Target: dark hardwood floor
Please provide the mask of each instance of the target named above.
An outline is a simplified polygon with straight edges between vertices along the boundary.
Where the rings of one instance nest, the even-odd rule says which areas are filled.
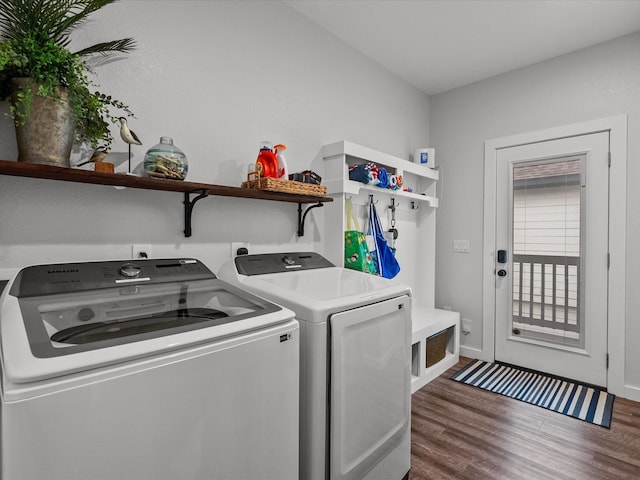
[[[412,460],[410,480],[483,479],[499,480],[534,479],[614,480],[619,479],[640,479],[640,403],[616,397],[614,405],[611,430],[474,387],[450,380],[452,374],[470,360],[462,357],[460,363],[412,395]]]

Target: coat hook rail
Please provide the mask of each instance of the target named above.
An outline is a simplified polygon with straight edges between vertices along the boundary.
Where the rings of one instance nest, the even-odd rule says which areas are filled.
[[[303,213],[302,208],[302,204],[298,202],[298,230],[297,234],[299,238],[300,237],[304,236],[304,223],[307,215],[311,209],[324,206],[323,202],[317,202],[319,203],[309,206]]]
[[[194,192],[185,192],[183,204],[184,204],[185,221],[184,236],[187,237],[192,237],[192,217],[193,209],[196,203],[203,198],[208,197],[208,192],[205,188]],[[196,194],[198,193],[200,194],[192,199],[190,198],[191,194]]]

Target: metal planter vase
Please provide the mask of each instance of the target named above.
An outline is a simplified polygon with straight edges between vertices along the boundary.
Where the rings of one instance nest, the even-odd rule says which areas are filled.
[[[64,167],[70,167],[70,156],[75,136],[74,117],[68,99],[68,95],[66,89],[58,89],[57,98],[41,96],[37,94],[38,84],[29,78],[17,78],[12,80],[16,88],[13,94],[12,103],[16,105],[17,95],[20,91],[27,93],[27,97],[31,98],[27,116],[21,124],[16,126],[16,135],[18,151],[18,161],[32,163],[46,164]],[[31,95],[27,91],[31,89]]]

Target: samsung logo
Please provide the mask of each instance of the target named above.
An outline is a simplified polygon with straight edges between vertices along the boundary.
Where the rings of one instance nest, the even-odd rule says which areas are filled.
[[[68,269],[66,270],[50,270],[46,273],[51,274],[57,274],[72,273],[76,273],[80,271],[77,269]]]

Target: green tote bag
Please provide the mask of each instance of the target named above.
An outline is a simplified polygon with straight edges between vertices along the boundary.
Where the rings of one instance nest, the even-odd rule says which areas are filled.
[[[344,235],[344,267],[366,273],[375,274],[377,273],[375,264],[370,254],[364,233],[361,231],[357,217],[354,213],[351,198],[345,200],[345,209],[347,225]],[[356,229],[352,229],[352,223],[355,228]]]

